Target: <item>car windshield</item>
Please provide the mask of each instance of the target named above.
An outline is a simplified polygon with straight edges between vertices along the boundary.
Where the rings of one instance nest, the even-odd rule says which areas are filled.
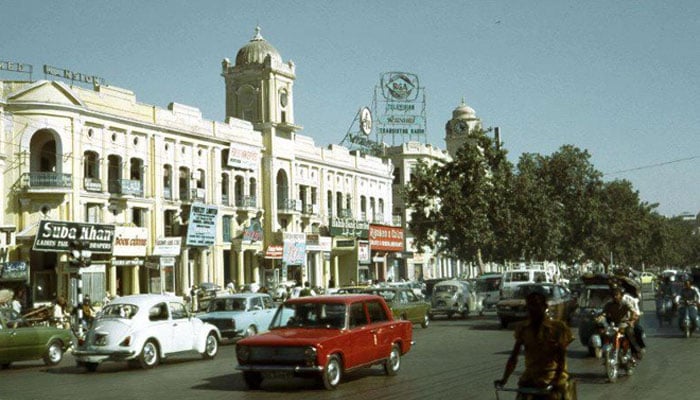
[[[527,282],[530,280],[530,276],[529,272],[513,272],[508,275],[509,279],[505,279],[512,282]]]
[[[501,278],[484,279],[480,279],[476,281],[475,288],[477,292],[482,292],[495,291],[499,290]]]
[[[222,311],[246,311],[246,298],[219,298],[210,301],[207,311],[209,312]]]
[[[285,303],[279,306],[269,328],[271,329],[288,328],[309,328],[316,329],[320,328],[333,329],[343,329],[345,326],[346,305],[338,303],[322,303],[310,302],[308,303]]]
[[[551,298],[553,295],[552,287],[546,286],[522,285],[520,285],[516,290],[513,297],[523,299],[527,297],[527,295],[533,292],[538,292],[543,294],[547,298]]]
[[[448,294],[452,294],[456,292],[458,290],[457,286],[451,285],[436,285],[434,288],[434,293],[437,294],[441,294],[443,293]]]
[[[376,290],[366,290],[365,293],[373,294],[381,296],[388,302],[392,302],[396,296],[397,292],[393,290],[379,289],[374,289]]]
[[[130,304],[110,304],[102,309],[101,314],[101,318],[111,318],[132,319],[136,314],[138,310],[137,306]]]

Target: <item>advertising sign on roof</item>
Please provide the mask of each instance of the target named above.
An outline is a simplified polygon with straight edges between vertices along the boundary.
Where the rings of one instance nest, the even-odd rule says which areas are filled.
[[[260,151],[255,147],[237,143],[231,143],[229,150],[228,165],[230,167],[243,169],[256,171],[258,168],[259,162],[261,158]]]

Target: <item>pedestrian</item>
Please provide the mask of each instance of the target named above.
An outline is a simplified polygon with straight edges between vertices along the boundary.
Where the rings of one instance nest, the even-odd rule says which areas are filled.
[[[523,324],[517,326],[514,333],[515,343],[501,379],[494,382],[497,387],[504,386],[515,369],[520,351],[524,347],[525,363],[525,369],[518,382],[519,387],[539,388],[544,389],[551,384],[553,388],[552,392],[541,398],[548,400],[567,400],[574,397],[568,393],[575,393],[575,384],[569,381],[566,359],[566,351],[568,346],[573,340],[573,335],[570,329],[564,322],[550,319],[546,315],[547,304],[545,296],[538,292],[532,292],[526,296],[526,303],[528,318]]]
[[[315,296],[316,294],[312,288],[311,290],[310,284],[307,280],[306,282],[305,280],[304,287],[301,291],[300,290],[299,297],[310,296]]]
[[[21,314],[22,308],[22,306],[19,300],[19,295],[15,294],[14,293],[11,303],[11,307],[17,314]]]

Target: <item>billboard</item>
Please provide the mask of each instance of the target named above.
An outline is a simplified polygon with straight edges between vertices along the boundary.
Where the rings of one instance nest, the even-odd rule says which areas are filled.
[[[202,203],[194,203],[191,207],[188,225],[186,241],[186,246],[209,246],[214,245],[216,238],[216,222],[218,210],[217,206],[210,205],[206,205]]]
[[[66,252],[70,250],[70,242],[74,240],[85,241],[88,246],[84,249],[97,253],[112,253],[115,234],[115,225],[104,225],[85,223],[79,223],[64,221],[41,220],[37,232],[33,246],[33,250],[47,252]]]
[[[382,74],[378,88],[375,92],[375,98],[376,132],[382,142],[387,143],[386,136],[392,136],[391,145],[396,144],[396,137],[401,138],[400,143],[413,140],[426,139],[426,122],[424,89],[420,85],[419,79],[416,74],[404,72],[388,72]]]

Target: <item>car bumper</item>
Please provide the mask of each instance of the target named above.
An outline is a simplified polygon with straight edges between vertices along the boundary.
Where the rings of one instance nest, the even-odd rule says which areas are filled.
[[[276,372],[284,372],[296,374],[314,373],[318,373],[324,370],[322,366],[309,366],[311,367],[303,366],[275,365],[239,365],[235,368],[240,371],[257,372],[269,373]]]
[[[512,320],[525,319],[527,318],[527,312],[525,311],[502,311],[498,310],[497,313],[498,317],[502,319]]]
[[[79,349],[77,350],[73,350],[72,354],[77,361],[84,362],[120,361],[134,359],[138,354],[134,351],[130,351],[126,350],[120,351],[103,350],[95,349]]]

